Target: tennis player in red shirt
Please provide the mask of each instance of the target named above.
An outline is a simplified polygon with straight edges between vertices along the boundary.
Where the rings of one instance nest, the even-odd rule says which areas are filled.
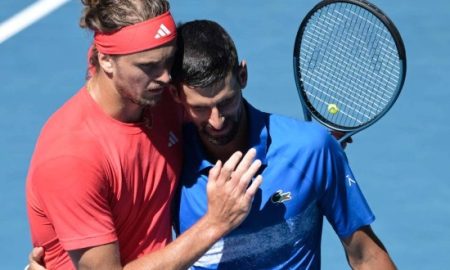
[[[172,99],[167,89],[171,79],[169,74],[175,53],[176,26],[169,10],[169,3],[164,0],[125,0],[121,1],[103,0],[84,0],[85,10],[80,24],[94,32],[94,40],[90,56],[89,80],[79,91],[51,116],[41,131],[29,169],[26,189],[27,205],[33,245],[45,248],[44,261],[46,269],[184,269],[191,265],[215,242],[238,225],[248,214],[252,198],[261,182],[260,175],[251,182],[259,167],[260,161],[254,161],[255,151],[251,150],[244,156],[238,152],[225,162],[218,162],[209,174],[208,195],[208,212],[199,222],[175,241],[171,242],[171,205],[181,168],[182,152],[182,109]]]

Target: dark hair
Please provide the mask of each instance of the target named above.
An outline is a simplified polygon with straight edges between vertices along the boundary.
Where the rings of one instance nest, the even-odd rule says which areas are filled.
[[[99,32],[106,33],[116,31],[123,27],[145,21],[169,11],[170,7],[168,0],[81,0],[82,4],[85,6],[80,20],[80,26],[91,30],[95,32]],[[92,54],[89,60],[90,64],[98,68],[97,50],[94,45]]]
[[[215,22],[206,20],[196,20],[179,25],[177,29],[177,51],[174,65],[172,71],[172,77],[175,83],[182,83],[195,88],[204,88],[216,85],[224,80],[230,71],[237,72],[238,68],[238,55],[233,41],[229,35],[220,25]]]

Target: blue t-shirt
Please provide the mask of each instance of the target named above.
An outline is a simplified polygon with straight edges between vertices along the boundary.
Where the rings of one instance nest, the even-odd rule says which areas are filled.
[[[323,216],[325,216],[340,237],[346,237],[362,226],[372,223],[375,219],[353,176],[345,154],[338,143],[325,128],[312,122],[305,122],[278,115],[261,112],[246,103],[250,128],[250,146],[257,149],[257,158],[263,162],[262,170],[263,182],[254,199],[251,211],[246,220],[237,228],[218,242],[198,261],[194,264],[193,269],[320,269],[320,250]],[[185,127],[185,161],[182,175],[177,216],[177,230],[182,233],[194,224],[206,213],[207,207],[206,187],[208,171],[214,165],[207,160],[195,127],[191,123]]]

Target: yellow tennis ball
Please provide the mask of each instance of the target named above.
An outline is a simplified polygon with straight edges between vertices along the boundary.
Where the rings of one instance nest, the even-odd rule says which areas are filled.
[[[332,114],[337,114],[335,113],[339,112],[339,109],[337,105],[333,103],[329,103],[331,104],[328,104],[328,112]]]

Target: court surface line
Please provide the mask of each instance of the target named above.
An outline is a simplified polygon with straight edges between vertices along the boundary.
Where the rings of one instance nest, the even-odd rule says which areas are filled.
[[[0,44],[13,36],[24,29],[50,13],[71,0],[39,0],[0,24]]]

